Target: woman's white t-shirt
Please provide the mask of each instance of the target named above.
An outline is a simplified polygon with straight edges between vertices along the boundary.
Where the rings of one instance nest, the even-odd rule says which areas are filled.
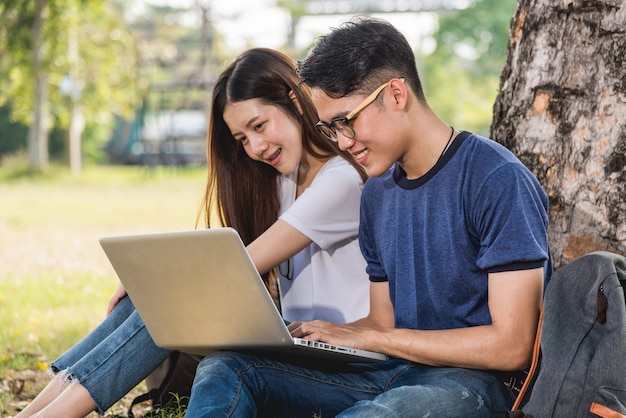
[[[320,319],[340,323],[347,323],[366,316],[369,311],[369,280],[365,270],[366,265],[358,244],[359,208],[363,183],[357,171],[344,159],[338,156],[332,158],[322,167],[309,187],[295,200],[297,173],[281,176],[281,206],[279,218],[291,225],[312,240],[311,244],[279,267],[279,280],[283,318],[288,321]]]

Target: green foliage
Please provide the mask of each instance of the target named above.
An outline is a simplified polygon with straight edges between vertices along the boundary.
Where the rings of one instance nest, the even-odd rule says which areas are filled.
[[[441,13],[439,21],[439,28],[436,38],[437,43],[443,47],[448,54],[456,52],[457,56],[460,49],[464,48],[476,56],[476,60],[466,60],[464,64],[466,69],[476,75],[486,74],[498,76],[502,69],[509,37],[509,25],[515,11],[517,0],[476,0],[469,8]]]
[[[60,91],[63,78],[71,75],[76,81],[75,87],[82,87],[80,97],[76,97],[76,104],[82,107],[86,118],[94,118],[103,111],[129,115],[139,99],[135,88],[136,60],[134,40],[118,12],[103,1],[57,0],[47,0],[44,15],[43,35],[44,39],[44,71],[48,76],[51,111],[58,119],[61,126],[67,126],[69,98]],[[8,0],[0,11],[3,24],[0,28],[0,49],[3,53],[0,62],[0,73],[9,77],[0,77],[0,103],[11,101],[14,118],[28,124],[30,115],[34,74],[32,66],[32,42],[30,34],[34,17],[34,2]],[[78,42],[77,56],[73,58],[69,52],[73,36]]]
[[[492,116],[492,107],[497,94],[500,73],[505,63],[510,21],[515,11],[516,0],[476,0],[468,9],[440,12],[438,28],[434,36],[437,46],[433,53],[423,58],[423,69],[424,87],[430,104],[443,119],[459,129],[467,129],[484,135],[488,134]]]
[[[66,142],[71,106],[78,106],[87,124],[83,137],[84,150],[90,160],[102,160],[100,151],[104,145],[115,114],[127,117],[131,116],[141,97],[137,82],[137,52],[134,38],[126,26],[120,11],[104,0],[39,0],[45,2],[42,31],[43,47],[43,71],[46,75],[51,125],[56,131],[52,137],[50,151],[52,156],[62,160],[67,158]],[[0,105],[9,104],[11,121],[29,125],[32,114],[34,80],[32,28],[35,20],[35,1],[4,0],[0,5]],[[11,137],[0,135],[0,156],[24,147],[24,142],[13,142]]]
[[[6,106],[0,106],[0,163],[3,155],[10,154],[20,151],[26,147],[28,130],[28,127],[18,122],[15,122],[10,119],[10,107]]]
[[[69,75],[81,82],[82,88],[75,104],[82,109],[86,122],[83,138],[83,152],[87,162],[100,162],[104,159],[102,150],[110,135],[115,114],[131,120],[142,99],[146,100],[146,112],[180,108],[204,108],[209,100],[207,86],[232,57],[233,52],[226,49],[220,36],[209,24],[202,28],[191,28],[181,23],[182,17],[190,13],[202,13],[198,7],[184,8],[165,6],[149,6],[146,14],[127,24],[122,16],[127,3],[120,0],[38,0],[47,3],[44,15],[44,67],[49,83],[51,120],[54,128],[50,141],[50,154],[57,161],[67,161],[67,126],[69,121],[70,97],[61,93],[60,88]],[[492,106],[497,93],[500,72],[504,64],[510,19],[515,11],[516,0],[476,0],[468,9],[440,11],[438,29],[434,36],[437,46],[433,53],[418,59],[429,103],[442,118],[456,127],[487,134],[491,123]],[[35,1],[3,0],[0,4],[0,104],[8,103],[12,117],[10,126],[0,109],[0,157],[25,147],[26,135],[17,121],[28,125],[32,102],[33,89],[31,29],[34,21]],[[294,20],[302,16],[305,3],[280,0],[278,4],[289,9]],[[73,33],[78,40],[78,58],[74,59],[68,51]]]

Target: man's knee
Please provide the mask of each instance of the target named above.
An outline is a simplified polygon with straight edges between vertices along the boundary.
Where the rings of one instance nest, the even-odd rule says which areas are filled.
[[[217,375],[226,373],[229,374],[233,373],[238,374],[241,370],[247,367],[246,355],[225,351],[218,351],[207,356],[202,359],[199,364],[196,371],[196,380],[201,380],[211,375]]]
[[[361,401],[340,417],[363,416],[377,416],[389,418],[412,416],[410,417],[440,417],[449,416],[480,417],[490,417],[491,413],[485,403],[485,399],[481,396],[462,389],[454,388],[443,388],[424,385],[417,385],[413,386],[404,386],[392,389],[381,394],[371,401]]]

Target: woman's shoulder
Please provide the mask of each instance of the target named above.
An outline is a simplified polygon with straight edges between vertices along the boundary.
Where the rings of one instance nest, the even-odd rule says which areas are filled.
[[[324,165],[322,169],[323,170],[341,169],[348,168],[356,171],[348,161],[344,158],[336,155],[329,158],[327,162]]]
[[[335,177],[339,176],[348,178],[352,179],[356,179],[360,182],[362,182],[359,174],[355,167],[349,163],[346,159],[340,156],[333,156],[328,160],[320,170],[318,174],[318,178],[325,177]]]

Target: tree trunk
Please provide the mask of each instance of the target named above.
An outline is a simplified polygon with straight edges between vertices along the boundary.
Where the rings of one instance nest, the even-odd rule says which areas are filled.
[[[42,69],[43,45],[42,29],[43,23],[43,13],[47,0],[36,0],[36,14],[32,30],[33,66],[33,72],[34,78],[32,119],[29,127],[28,142],[28,154],[30,167],[37,170],[44,171],[48,168],[48,87],[47,76]]]
[[[68,133],[69,137],[69,160],[71,172],[74,178],[80,178],[82,171],[82,135],[84,128],[84,119],[81,107],[78,102],[82,93],[82,82],[78,80],[76,68],[79,60],[79,54],[77,28],[76,18],[78,11],[73,8],[71,23],[68,29],[68,56],[70,88],[68,92],[70,107],[70,120]],[[72,3],[73,7],[76,4]]]
[[[556,268],[587,252],[605,250],[626,254],[626,7],[624,0],[591,1],[575,0],[519,0],[517,11],[512,21],[507,61],[501,77],[499,94],[495,102],[491,136],[511,150],[534,172],[550,198],[549,235],[554,264]]]
[[[84,130],[85,122],[81,108],[72,101],[70,108],[70,122],[68,131],[69,143],[69,154],[70,168],[73,178],[80,178],[82,173],[82,134]]]

